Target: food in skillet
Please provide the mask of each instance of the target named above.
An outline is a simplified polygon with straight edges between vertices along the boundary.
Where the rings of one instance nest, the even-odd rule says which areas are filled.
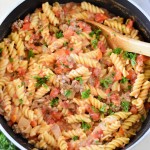
[[[123,51],[121,48],[111,49],[106,41],[108,39],[102,34],[101,30],[84,22],[83,19],[93,20],[103,24],[126,36],[139,40],[142,38],[138,35],[138,30],[134,29],[132,19],[125,20],[121,17],[112,15],[108,11],[86,2],[79,4],[73,2],[61,5],[57,2],[52,5],[46,2],[33,13],[26,16],[24,20],[19,20],[13,23],[11,34],[0,43],[0,114],[4,116],[8,123],[16,133],[21,133],[24,138],[27,138],[29,143],[34,144],[36,148],[52,150],[91,150],[102,149],[111,150],[124,147],[136,133],[140,130],[141,126],[147,115],[149,104],[148,95],[150,84],[150,59],[145,56]]]

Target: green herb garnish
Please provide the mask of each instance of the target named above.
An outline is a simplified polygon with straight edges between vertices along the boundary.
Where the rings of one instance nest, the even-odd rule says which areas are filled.
[[[19,99],[19,103],[22,104],[23,104],[23,99]]]
[[[49,78],[47,77],[49,76],[41,77],[37,77],[39,76],[35,77],[34,78],[36,79],[37,83],[36,82],[36,87],[39,87],[43,85],[44,83],[44,87]]]
[[[99,40],[95,39],[91,41],[92,46],[95,48],[97,47],[98,41]]]
[[[110,109],[108,109],[108,114],[111,115],[115,113]]]
[[[99,37],[101,33],[101,30],[100,29],[96,29],[89,33],[89,34],[92,38],[95,34],[96,35],[96,39],[100,40],[99,39]]]
[[[70,48],[70,51],[73,51],[73,48]]]
[[[128,80],[126,77],[123,77],[120,81],[121,83],[125,83],[129,81]]]
[[[13,60],[14,62],[13,58],[9,58],[9,60],[12,64]]]
[[[90,129],[91,127],[91,125],[85,122],[82,122],[81,124],[81,128],[85,130],[86,131]]]
[[[141,122],[144,122],[145,120],[145,118],[142,114],[141,118]]]
[[[67,98],[68,97],[72,94],[72,91],[70,90],[66,90],[64,94]]]
[[[108,77],[107,79],[104,79],[100,80],[101,87],[102,86],[106,88],[108,88],[108,86],[112,83],[112,79],[111,81]]]
[[[98,96],[98,100],[101,101],[102,99],[102,97],[100,96]]]
[[[68,42],[64,42],[63,45],[63,46],[67,46],[68,44]]]
[[[81,98],[84,99],[88,98],[90,94],[90,89],[89,89],[87,90],[86,90],[82,92],[81,93]]]
[[[68,25],[70,25],[70,20],[66,21],[68,22]]]
[[[122,110],[126,112],[130,111],[129,110],[130,104],[130,102],[126,101],[122,101],[121,104]]]
[[[80,84],[83,84],[83,80],[82,77],[77,77],[74,79],[80,82]]]
[[[128,85],[128,90],[131,90],[132,88],[132,86],[130,85]]]
[[[74,141],[78,140],[80,138],[77,136],[75,136],[71,139]]]
[[[105,104],[98,110],[102,113],[106,112],[106,109],[107,105]]]
[[[94,112],[98,112],[98,110],[93,106],[91,107]]]
[[[125,51],[123,55],[125,59],[127,59],[131,60],[132,67],[133,66],[135,66],[136,62],[136,57],[137,55],[131,52],[129,52]]]
[[[59,99],[57,98],[55,98],[50,102],[50,106],[53,107],[57,105],[58,105],[58,103]]]
[[[122,50],[121,48],[115,48],[114,50],[113,48],[113,53],[118,54],[119,54],[123,51]]]
[[[10,142],[1,131],[0,133],[0,150],[19,150],[13,145],[14,144]]]
[[[61,31],[55,33],[56,38],[58,38],[58,39],[62,37],[63,37],[63,32]]]
[[[34,57],[34,55],[33,50],[29,50],[28,53],[28,59],[31,59],[29,58]]]

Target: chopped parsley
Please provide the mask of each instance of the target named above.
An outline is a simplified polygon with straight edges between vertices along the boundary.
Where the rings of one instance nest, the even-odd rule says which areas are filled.
[[[69,66],[61,62],[60,62],[63,67],[68,68],[69,68]]]
[[[13,58],[9,58],[9,60],[12,64],[13,60],[14,62]]]
[[[128,112],[130,107],[130,102],[126,101],[122,101],[121,104],[122,110],[126,112]]]
[[[102,99],[102,98],[103,97],[99,96],[97,97],[100,102]]]
[[[141,118],[141,122],[144,122],[145,120],[145,118],[142,114]]]
[[[69,19],[67,22],[69,26],[71,21]]]
[[[113,83],[111,82],[113,81],[108,78],[100,80],[100,83],[102,87],[108,88],[109,84]]]
[[[67,46],[68,44],[68,42],[64,42],[63,45],[63,46]]]
[[[111,115],[115,113],[111,110],[113,109],[108,109],[108,114]]]
[[[131,90],[132,88],[132,86],[130,85],[128,85],[128,90]]]
[[[128,80],[126,77],[123,77],[120,81],[121,83],[125,83],[129,81]]]
[[[121,48],[115,48],[114,50],[113,48],[113,53],[118,54],[119,54],[123,51],[122,50]]]
[[[32,49],[28,51],[28,59],[31,59],[29,58],[34,57],[34,54]]]
[[[135,66],[136,62],[136,57],[137,55],[131,52],[124,52],[123,56],[124,56],[125,59],[129,59],[131,62],[132,66]]]
[[[72,91],[70,90],[66,90],[64,94],[67,98],[68,97],[72,94]]]
[[[105,104],[98,110],[102,113],[106,112],[106,109],[107,105]]]
[[[96,39],[100,40],[99,39],[99,37],[101,33],[101,30],[100,29],[96,29],[89,33],[89,34],[92,38],[95,34],[96,35]]]
[[[39,87],[43,85],[45,86],[45,85],[49,78],[47,77],[49,76],[41,77],[37,77],[39,76],[33,78],[35,78],[37,82],[36,84],[36,87]]]
[[[57,105],[58,105],[58,103],[59,99],[57,98],[55,98],[50,102],[50,106],[53,107]]]
[[[81,128],[85,130],[86,131],[90,129],[91,127],[91,125],[85,122],[82,122],[81,124]]]
[[[23,104],[23,99],[19,99],[19,103],[22,104]]]
[[[1,54],[3,49],[1,47],[0,50],[0,56]]]
[[[80,82],[80,84],[83,84],[83,80],[82,77],[77,77],[74,79]]]
[[[73,51],[73,48],[70,48],[70,51]]]
[[[60,38],[63,37],[63,32],[61,31],[57,32],[56,31],[55,35],[58,40]]]
[[[0,132],[0,150],[17,150],[19,149],[15,147],[13,143],[10,142],[2,132]]]
[[[91,107],[94,112],[98,112],[98,110],[93,106]]]
[[[95,39],[91,41],[92,46],[95,48],[97,47],[98,41],[99,40]]]
[[[82,92],[81,93],[81,98],[84,99],[88,98],[90,94],[90,89],[89,89],[87,90],[86,90]]]
[[[74,141],[78,140],[80,138],[77,136],[75,136],[71,139]]]

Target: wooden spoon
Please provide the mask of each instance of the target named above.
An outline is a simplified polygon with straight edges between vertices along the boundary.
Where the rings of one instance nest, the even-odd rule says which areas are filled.
[[[110,46],[110,47],[114,49],[115,48],[121,48],[126,51],[131,52],[132,52],[148,56],[150,56],[150,43],[140,41],[132,39],[120,34],[108,27],[99,23],[95,22],[96,21],[85,20],[86,22],[98,27],[102,30],[102,32],[106,38],[108,43]]]

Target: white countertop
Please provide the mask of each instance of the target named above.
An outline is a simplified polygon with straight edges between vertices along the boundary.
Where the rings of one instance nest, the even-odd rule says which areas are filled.
[[[18,5],[25,0],[0,0],[0,25],[2,22],[9,13]],[[148,134],[145,136],[143,138],[138,144],[131,149],[132,150],[149,150],[150,148],[150,131],[149,134]],[[138,4],[139,7],[142,7],[145,12],[150,16],[150,0],[132,0],[133,1],[137,4]],[[128,0],[130,1],[132,1],[130,0]]]

